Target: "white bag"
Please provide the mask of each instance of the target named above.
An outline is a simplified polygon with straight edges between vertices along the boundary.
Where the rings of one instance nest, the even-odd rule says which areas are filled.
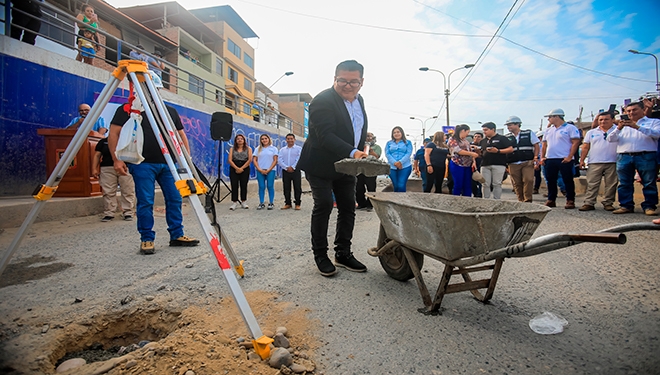
[[[142,155],[144,137],[142,127],[141,128],[142,116],[138,113],[131,113],[128,121],[124,124],[120,133],[115,153],[117,158],[122,161],[134,164],[139,164],[145,159]]]

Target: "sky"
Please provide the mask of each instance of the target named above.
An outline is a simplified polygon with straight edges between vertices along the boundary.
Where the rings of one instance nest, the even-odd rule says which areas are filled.
[[[360,92],[365,102],[369,128],[382,144],[390,139],[393,126],[402,126],[410,139],[419,145],[424,124],[427,136],[446,125],[445,83],[441,74],[434,71],[419,71],[420,66],[442,71],[445,75],[467,64],[477,64],[472,69],[458,69],[450,75],[450,125],[468,124],[472,130],[480,129],[480,123],[492,121],[501,129],[509,116],[516,115],[522,119],[524,128],[538,130],[548,124],[543,116],[555,108],[563,108],[567,120],[577,120],[582,107],[582,119],[589,121],[598,111],[656,90],[656,66],[654,57],[629,53],[629,48],[660,55],[660,27],[653,18],[660,14],[660,2],[656,0],[640,0],[627,5],[623,2],[604,0],[340,0],[325,1],[279,0],[227,0],[212,4],[207,0],[178,0],[187,10],[229,4],[260,37],[247,40],[255,49],[255,77],[269,87],[285,72],[294,71],[293,75],[282,78],[272,89],[276,93],[308,93],[313,96],[332,86],[335,66],[343,60],[354,59],[364,65],[364,85]],[[105,0],[113,6],[122,7],[162,2],[154,0]]]

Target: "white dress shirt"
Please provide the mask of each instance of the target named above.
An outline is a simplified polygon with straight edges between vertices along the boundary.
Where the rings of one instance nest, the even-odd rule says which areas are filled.
[[[660,137],[660,120],[656,119],[650,119],[645,116],[637,121],[638,129],[626,126],[620,130],[617,128],[607,137],[608,142],[617,142],[617,153],[653,152],[658,150],[658,140]]]
[[[295,170],[300,157],[302,149],[300,146],[294,144],[291,148],[287,146],[283,147],[279,150],[278,163],[283,170],[286,170],[289,166]]]

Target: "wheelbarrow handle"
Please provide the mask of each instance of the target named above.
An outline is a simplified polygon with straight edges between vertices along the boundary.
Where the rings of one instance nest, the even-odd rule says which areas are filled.
[[[607,243],[616,244],[625,244],[627,240],[626,234],[621,233],[579,233],[577,234],[569,234],[570,238],[575,241],[582,242]]]

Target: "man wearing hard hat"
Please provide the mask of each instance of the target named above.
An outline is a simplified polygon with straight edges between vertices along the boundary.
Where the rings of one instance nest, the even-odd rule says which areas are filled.
[[[507,155],[507,161],[510,174],[518,200],[522,202],[532,202],[532,198],[534,187],[534,175],[535,165],[538,161],[540,139],[530,130],[520,130],[522,120],[517,116],[510,116],[505,123],[510,133],[506,135],[510,142],[514,148],[514,152]]]
[[[573,159],[578,149],[580,141],[580,132],[574,125],[566,123],[564,119],[565,115],[563,109],[555,109],[543,117],[548,117],[549,126],[546,131],[543,143],[541,165],[545,165],[548,188],[548,199],[545,204],[547,207],[556,207],[557,187],[557,180],[560,173],[566,188],[566,200],[565,209],[575,209],[575,197],[574,168]]]

